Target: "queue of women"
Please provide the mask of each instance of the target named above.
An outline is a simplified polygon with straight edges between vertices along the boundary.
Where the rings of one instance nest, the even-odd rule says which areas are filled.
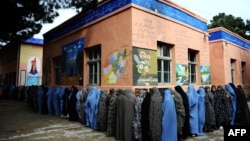
[[[229,83],[224,86],[220,85],[216,86],[214,85],[210,86],[206,86],[205,89],[206,94],[205,97],[205,122],[203,130],[207,132],[208,132],[221,128],[226,125],[243,125],[250,124],[250,114],[245,92],[241,85],[235,86],[233,83]]]
[[[78,121],[87,127],[100,131],[106,132],[107,136],[113,136],[116,140],[133,141],[167,141],[165,140],[176,141],[185,139],[189,136],[204,136],[206,132],[210,132],[222,128],[226,125],[245,125],[250,124],[250,113],[244,89],[240,85],[236,86],[232,83],[224,85],[201,86],[196,90],[193,84],[189,84],[185,92],[181,86],[177,85],[174,89],[168,88],[159,88],[155,87],[148,89],[139,89],[139,95],[130,89],[114,89],[112,88],[108,91],[92,87],[85,87],[82,89],[77,89],[74,85],[69,89],[64,86],[58,87],[52,87],[32,86],[20,89],[20,94],[16,94],[27,99],[28,105],[33,108],[36,113],[45,114],[67,117],[71,121]],[[14,97],[13,94],[6,94],[11,90],[7,89],[5,95],[11,95],[8,97]],[[13,91],[14,94],[18,91]]]

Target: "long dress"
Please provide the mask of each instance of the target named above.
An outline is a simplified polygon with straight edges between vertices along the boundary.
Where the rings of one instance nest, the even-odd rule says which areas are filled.
[[[98,105],[99,112],[98,113],[97,121],[100,131],[106,131],[107,129],[107,117],[106,119],[107,115],[106,116],[107,107],[106,103],[107,95],[108,95],[106,90],[101,90],[101,94]]]
[[[175,104],[174,100],[171,94],[171,90],[170,89],[166,89],[163,94],[163,98],[162,111],[163,114],[162,119],[162,141],[176,141],[178,140],[177,133],[177,118]]]
[[[213,127],[214,128],[215,126],[215,122],[214,107],[214,96],[212,92],[211,93],[210,88],[211,87],[207,86],[205,88],[206,95],[205,93],[205,121],[206,131],[211,131]]]
[[[178,139],[179,141],[182,137],[183,133],[183,129],[185,121],[185,108],[184,108],[182,96],[176,91],[172,89],[170,89],[171,91],[172,96],[174,100],[176,110],[177,118],[177,127]]]
[[[162,137],[162,126],[161,128],[162,120],[162,101],[163,99],[161,93],[160,93],[158,88],[154,87],[151,89],[150,90],[151,95],[150,104],[149,112],[150,126],[149,131],[151,136],[151,140],[154,141],[161,141]]]
[[[90,91],[88,95],[87,99],[84,104],[85,108],[84,108],[86,115],[86,126],[88,126],[93,129],[99,129],[97,122],[98,112],[99,108],[98,110],[98,105],[101,93],[99,88],[98,90],[96,87],[93,87]]]
[[[60,91],[60,87],[57,87],[53,95],[53,103],[55,114],[56,116],[60,116],[60,95],[59,97]]]
[[[233,125],[234,125],[235,120],[236,108],[236,94],[234,89],[231,85],[231,83],[230,85],[229,83],[225,85],[225,87],[226,91],[230,94],[231,98],[230,103],[230,111],[231,109],[230,114],[230,124]]]
[[[38,113],[41,114],[42,114],[43,108],[43,102],[44,90],[42,86],[39,86],[37,92],[37,96],[38,100],[37,98],[38,104]]]
[[[141,127],[142,137],[142,141],[151,141],[151,135],[149,133],[150,118],[149,113],[150,102],[151,96],[149,92],[146,92],[146,95],[141,105]]]
[[[53,98],[54,89],[51,85],[50,87],[49,85],[48,90],[46,94],[47,100],[48,114],[51,115],[54,113],[53,103],[52,96]]]
[[[204,135],[203,129],[205,125],[205,91],[204,87],[199,87],[198,91],[197,89],[198,97],[198,131],[199,131],[198,135]]]
[[[183,101],[183,105],[185,110],[185,115],[184,124],[182,132],[182,136],[181,137],[182,139],[186,139],[188,136],[190,132],[190,128],[189,115],[189,105],[188,98],[186,93],[182,88],[182,87],[178,85],[178,86],[175,87],[175,89],[181,96]]]
[[[78,88],[74,86],[72,86],[70,92],[69,96],[68,97],[68,106],[69,120],[72,121],[79,121],[79,118],[78,113],[76,107],[76,95],[78,91]]]
[[[107,133],[106,131],[107,136],[115,136],[116,132],[116,117],[117,105],[117,101],[118,95],[119,95],[115,89],[111,88],[109,92],[107,104],[108,105],[107,118]]]
[[[134,111],[135,102],[136,98],[134,92],[130,89],[126,89],[118,96],[117,103],[117,118],[116,125],[117,129],[116,130],[117,132],[115,137],[117,141],[118,140],[131,141],[133,140],[132,127],[134,115],[135,112]]]
[[[141,114],[142,106],[141,107],[144,97],[145,99],[146,93],[146,92],[143,88],[142,91],[141,89],[138,97],[136,97],[135,106],[135,110],[133,122],[133,135],[136,140],[142,140],[141,122],[141,116],[142,118]]]
[[[81,111],[81,107],[83,104],[82,99],[81,101],[82,93],[83,93],[80,89],[76,94],[76,108],[78,115],[80,124],[81,123],[82,123],[83,116],[82,113],[84,112]]]
[[[214,94],[214,109],[216,122],[216,126],[218,127],[229,124],[230,122],[230,112],[229,99],[227,98],[227,94],[224,88],[220,85],[218,85],[217,88],[216,92]]]
[[[188,87],[187,96],[188,94],[189,108],[189,112],[190,118],[189,116],[190,126],[190,133],[194,135],[198,135],[199,133],[198,124],[199,126],[198,110],[198,95],[193,85],[190,84]]]
[[[235,118],[235,124],[242,125],[250,124],[250,112],[249,107],[247,101],[245,92],[241,85],[238,85],[236,89],[237,99],[236,115]]]

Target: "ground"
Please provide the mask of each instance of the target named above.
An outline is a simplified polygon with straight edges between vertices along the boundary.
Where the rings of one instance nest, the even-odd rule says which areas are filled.
[[[38,141],[78,141],[82,140],[87,141],[117,141],[112,137],[106,137],[105,132],[95,131],[88,127],[86,127],[79,122],[74,122],[70,121],[66,118],[49,115],[41,115],[34,112],[32,108],[28,107],[27,103],[23,101],[13,100],[0,100],[0,141],[19,141],[23,140],[27,141],[31,140]],[[205,136],[195,137],[190,137],[184,141],[196,141],[200,140],[207,141],[223,141],[223,129],[222,129],[211,132],[205,134]]]

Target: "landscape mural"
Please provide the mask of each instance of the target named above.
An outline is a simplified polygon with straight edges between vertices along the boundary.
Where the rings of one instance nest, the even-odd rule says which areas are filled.
[[[189,84],[188,75],[188,65],[180,64],[176,64],[176,85],[181,85],[179,86],[183,85],[187,85]]]
[[[210,85],[211,83],[211,73],[210,66],[200,66],[201,80],[202,85]]]
[[[74,41],[70,43],[63,46],[62,47],[62,58],[63,62],[61,65],[62,73],[61,84],[66,85],[68,84],[73,85],[79,85],[80,82],[78,81],[82,78],[83,68],[83,55],[84,43],[84,39],[82,38],[79,39]]]

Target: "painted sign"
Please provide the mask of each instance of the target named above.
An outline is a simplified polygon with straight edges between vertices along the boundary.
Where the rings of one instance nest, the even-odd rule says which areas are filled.
[[[104,76],[104,83],[107,84],[114,84],[116,83],[118,78],[122,75],[125,69],[127,62],[127,56],[131,55],[131,53],[127,53],[126,48],[125,50],[120,52],[118,51],[113,52],[111,55],[104,60],[103,72]]]
[[[77,58],[79,54],[83,51],[84,45],[84,40],[82,37],[81,39],[74,41],[68,44],[63,46],[62,49],[63,55],[64,53],[66,58],[65,63],[66,63],[65,66],[65,76],[71,76],[78,75],[79,73],[79,69],[77,65]]]
[[[41,46],[31,45],[22,45],[20,51],[20,68],[19,72],[20,76],[19,86],[20,84],[22,79],[22,84],[25,84],[29,86],[34,85],[41,85],[42,83],[42,63],[43,49]],[[21,71],[27,72],[25,73],[28,75],[21,75]],[[27,77],[26,78],[20,78],[23,76]]]
[[[201,80],[201,84],[204,85],[210,85],[211,83],[211,73],[210,66],[200,66]]]
[[[189,84],[188,73],[188,65],[178,64],[176,64],[176,85],[181,85],[179,86],[183,85],[187,85]]]
[[[138,86],[147,86],[158,85],[157,68],[157,52],[153,50],[146,49],[135,47],[133,47],[133,85]]]

